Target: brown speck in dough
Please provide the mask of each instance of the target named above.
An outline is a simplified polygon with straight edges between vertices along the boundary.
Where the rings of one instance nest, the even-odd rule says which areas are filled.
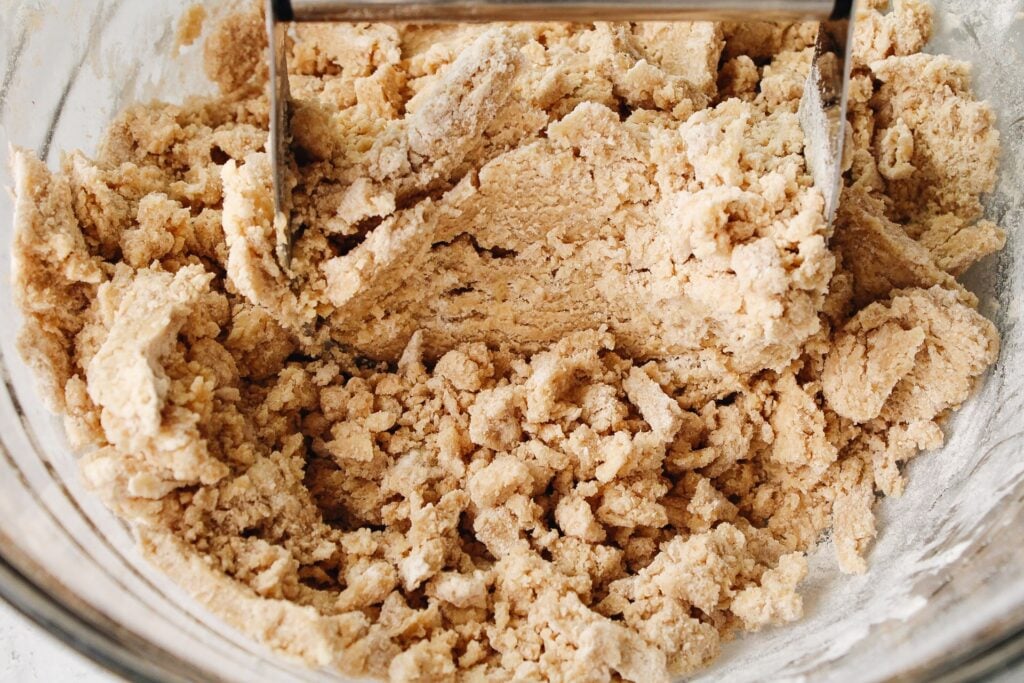
[[[204,5],[200,4],[195,4],[186,7],[181,16],[178,23],[175,42],[177,48],[191,46],[199,38],[202,33],[205,22],[207,18],[207,11]]]
[[[85,484],[137,530],[143,553],[221,617],[284,654],[347,673],[411,681],[462,680],[666,681],[707,665],[724,639],[800,619],[807,553],[829,528],[841,571],[867,571],[877,495],[904,491],[903,463],[943,444],[942,419],[963,402],[999,352],[997,334],[956,278],[1004,244],[1004,232],[981,215],[981,196],[994,186],[998,141],[990,108],[971,97],[966,64],[919,52],[931,34],[931,10],[921,0],[899,0],[891,13],[880,0],[861,9],[850,110],[851,146],[843,204],[832,235],[804,163],[797,107],[815,36],[813,25],[618,24],[461,26],[302,25],[290,49],[295,159],[292,221],[299,229],[291,273],[282,272],[273,253],[263,20],[258,10],[235,13],[206,30],[207,75],[222,89],[219,97],[133,106],[115,119],[95,160],[73,152],[52,172],[28,152],[16,151],[15,297],[25,319],[19,345],[78,449]],[[194,6],[179,25],[181,45],[199,36],[204,13]]]

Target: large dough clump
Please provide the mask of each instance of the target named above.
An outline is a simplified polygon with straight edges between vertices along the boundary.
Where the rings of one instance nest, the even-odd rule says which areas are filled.
[[[264,68],[260,12],[234,14],[206,32],[207,72],[223,91],[217,98],[131,107],[117,118],[95,160],[70,152],[55,173],[24,151],[16,153],[15,293],[25,317],[21,346],[77,447],[86,484],[137,530],[144,553],[221,617],[284,653],[349,673],[402,680],[666,680],[704,667],[730,637],[799,619],[807,552],[829,528],[841,569],[863,573],[873,537],[875,494],[900,495],[905,461],[942,443],[941,420],[960,405],[997,355],[998,337],[956,277],[1004,242],[1002,230],[981,218],[981,195],[993,187],[998,141],[990,108],[970,97],[965,64],[919,52],[931,33],[931,11],[920,1],[862,11],[849,116],[853,142],[840,216],[831,235],[807,170],[796,112],[815,37],[814,25],[621,24],[457,26],[299,25],[291,51],[294,146],[292,213],[299,231],[291,273],[274,259]],[[180,50],[201,34],[203,16],[189,12]]]

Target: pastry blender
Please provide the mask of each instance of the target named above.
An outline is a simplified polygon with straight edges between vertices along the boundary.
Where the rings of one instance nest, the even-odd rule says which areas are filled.
[[[286,35],[288,22],[400,22],[567,21],[575,22],[652,20],[657,21],[819,21],[820,27],[811,69],[800,105],[800,120],[805,136],[805,154],[811,175],[824,196],[826,218],[830,223],[834,216],[841,187],[845,111],[849,76],[853,0],[328,0],[267,0],[266,16],[270,48],[271,110],[269,150],[272,164],[277,258],[284,270],[290,270],[293,232],[289,217],[282,171],[290,153],[289,110],[290,103],[287,70]]]

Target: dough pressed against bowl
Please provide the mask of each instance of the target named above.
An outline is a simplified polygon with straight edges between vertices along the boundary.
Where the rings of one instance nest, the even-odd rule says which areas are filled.
[[[73,151],[53,173],[27,152],[17,153],[16,294],[26,318],[22,347],[82,457],[82,477],[112,509],[135,525],[143,551],[218,614],[271,646],[315,664],[402,680],[454,678],[653,679],[695,670],[715,656],[720,639],[799,618],[803,554],[830,527],[840,569],[864,572],[876,493],[901,493],[901,462],[942,443],[941,418],[967,398],[975,379],[994,361],[999,340],[956,277],[1004,241],[999,227],[981,219],[980,197],[994,182],[998,140],[991,111],[969,95],[967,65],[919,52],[930,34],[930,10],[920,1],[865,9],[856,38],[848,180],[833,236],[804,165],[797,112],[815,27],[705,24],[300,27],[290,58],[297,156],[294,220],[306,226],[296,244],[293,280],[277,269],[271,220],[262,18],[244,11],[205,31],[208,72],[223,94],[216,99],[132,107],[116,120],[95,160]]]

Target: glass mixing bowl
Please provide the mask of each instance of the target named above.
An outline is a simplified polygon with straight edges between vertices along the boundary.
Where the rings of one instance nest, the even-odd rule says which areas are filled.
[[[948,424],[948,446],[911,462],[909,487],[903,498],[884,500],[879,508],[880,535],[870,555],[870,572],[861,578],[838,575],[827,538],[811,557],[812,572],[804,588],[806,619],[794,625],[744,637],[727,645],[719,664],[701,677],[743,681],[807,677],[816,680],[970,680],[1006,667],[1024,654],[1024,364],[1024,235],[1024,0],[945,0],[939,3],[939,36],[930,48],[972,62],[977,95],[990,100],[998,112],[1004,145],[1001,184],[989,202],[989,215],[1009,230],[1007,250],[975,267],[967,279],[1004,335],[1003,355],[975,396]],[[131,680],[258,680],[303,681],[338,680],[332,673],[311,671],[279,658],[212,617],[136,552],[131,531],[81,488],[73,455],[58,421],[37,398],[33,380],[14,349],[19,320],[9,293],[12,199],[0,191],[0,380],[0,595],[71,646]],[[184,94],[211,91],[200,75],[201,47],[193,46],[172,57],[179,0],[0,0],[0,143],[32,147],[53,166],[61,149],[92,149],[113,114],[132,100],[181,100]],[[0,184],[11,185],[9,170],[2,164]],[[226,3],[210,1],[210,13],[222,11]]]

